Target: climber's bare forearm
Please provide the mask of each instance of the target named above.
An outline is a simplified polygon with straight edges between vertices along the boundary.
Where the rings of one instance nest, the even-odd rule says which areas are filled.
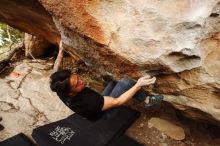
[[[104,104],[102,110],[104,111],[113,107],[121,106],[122,105],[128,102],[141,87],[137,84],[134,85],[134,86],[124,93],[117,98],[115,98],[108,96],[104,96]]]
[[[137,91],[141,89],[142,85],[143,86],[149,85],[155,83],[156,79],[156,77],[152,77],[152,79],[149,75],[145,75],[147,76],[144,76],[138,79],[138,80],[135,85],[128,90],[117,98],[115,98],[108,96],[104,96],[104,104],[102,108],[103,111],[111,108],[114,107],[120,106],[126,103],[134,96]]]
[[[59,45],[59,52],[54,64],[54,72],[58,71],[59,68],[62,61],[63,55],[63,53],[64,49],[63,51],[62,40]]]

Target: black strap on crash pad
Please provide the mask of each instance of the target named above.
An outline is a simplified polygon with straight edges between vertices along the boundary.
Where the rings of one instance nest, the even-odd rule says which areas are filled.
[[[140,113],[137,111],[127,107],[123,106],[122,107],[116,108],[109,112],[113,112],[113,116],[109,117],[105,115],[100,119],[96,121],[89,121],[79,115],[74,114],[67,118],[56,122],[45,125],[33,130],[32,135],[36,142],[41,146],[105,146],[115,139],[119,138],[130,125],[139,117]]]
[[[16,135],[1,142],[0,141],[0,146],[36,146],[29,138],[22,133],[20,133]]]

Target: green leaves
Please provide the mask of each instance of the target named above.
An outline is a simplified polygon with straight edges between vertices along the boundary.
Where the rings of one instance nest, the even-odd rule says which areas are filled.
[[[24,37],[24,33],[16,29],[11,27],[6,24],[0,22],[0,47],[5,46],[13,42],[13,43],[17,43],[23,41]]]

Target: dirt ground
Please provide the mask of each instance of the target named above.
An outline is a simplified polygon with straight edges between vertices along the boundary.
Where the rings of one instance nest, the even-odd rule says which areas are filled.
[[[211,125],[192,120],[187,118],[182,115],[169,104],[165,102],[162,103],[150,109],[144,109],[136,102],[134,101],[129,104],[135,109],[136,109],[141,112],[141,116],[139,118],[127,131],[127,135],[148,146],[220,146],[220,128],[216,126]],[[184,140],[179,141],[171,138],[155,128],[149,128],[148,125],[148,120],[153,117],[158,117],[163,119],[167,119],[173,123],[175,123],[179,126],[183,128],[186,136]]]
[[[133,100],[127,105],[137,110],[142,114],[133,125],[126,131],[126,135],[130,137],[147,146],[220,146],[220,127],[215,126],[204,123],[201,123],[185,117],[182,115],[168,103],[164,102],[159,105],[153,107],[149,109],[145,109],[141,107],[139,103]],[[172,122],[183,128],[186,136],[184,140],[179,141],[171,138],[164,133],[160,131],[153,127],[149,129],[148,122],[152,117],[156,117],[164,119],[167,119]],[[99,79],[101,78],[91,70],[86,68],[82,62],[74,62],[70,57],[66,57],[63,62],[62,67],[65,68],[69,68],[79,73],[90,82],[90,85],[98,91],[101,91],[103,88],[103,80]],[[4,77],[4,75],[10,73],[11,69],[9,66],[5,71],[1,73],[1,77]],[[15,57],[15,59],[10,63],[13,63],[13,61],[20,60],[19,57]],[[19,55],[22,56],[22,53]]]

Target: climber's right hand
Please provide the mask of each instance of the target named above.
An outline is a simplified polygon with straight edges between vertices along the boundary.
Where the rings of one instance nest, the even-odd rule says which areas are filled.
[[[154,84],[156,80],[156,77],[152,77],[148,75],[144,76],[138,79],[137,83],[135,84],[140,87],[152,84]]]

